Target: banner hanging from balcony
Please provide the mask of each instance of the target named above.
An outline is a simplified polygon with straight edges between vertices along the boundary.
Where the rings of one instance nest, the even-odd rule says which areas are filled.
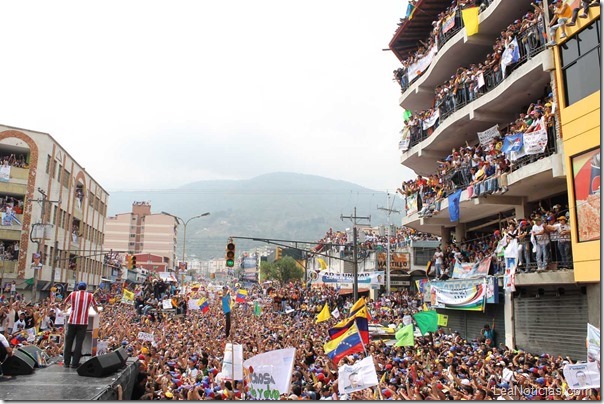
[[[485,304],[499,304],[499,287],[497,277],[489,276],[485,278],[463,279],[449,279],[445,281],[439,281],[433,280],[428,282],[423,286],[424,302],[431,302],[432,293],[430,289],[434,286],[438,289],[451,291],[452,292],[469,289],[485,283],[486,281],[486,291]]]
[[[548,141],[547,131],[543,128],[529,133],[524,133],[523,140],[524,150],[526,154],[539,154],[544,152],[546,148]]]
[[[466,30],[466,34],[468,37],[478,33],[479,27],[479,7],[469,7],[471,8],[466,8],[462,10],[462,17]]]
[[[498,125],[494,125],[494,126],[486,130],[481,132],[477,132],[478,140],[479,138],[479,143],[482,145],[487,145],[496,137],[500,135],[499,128],[498,130]]]
[[[461,190],[457,190],[456,192],[449,196],[448,197],[448,201],[449,207],[448,205],[450,220],[451,222],[455,222],[459,220],[459,206],[461,193],[462,191]]]
[[[489,270],[491,262],[491,257],[487,257],[477,263],[462,263],[456,262],[453,271],[452,278],[459,279],[463,279],[486,276],[489,274]]]
[[[506,74],[506,68],[512,64],[517,62],[520,58],[518,43],[515,37],[510,43],[506,45],[501,57],[501,67],[502,77],[505,78]]]
[[[424,72],[430,65],[432,61],[434,56],[437,52],[437,47],[435,43],[428,51],[426,55],[414,63],[409,66],[408,73],[408,78],[409,82],[411,82]]]
[[[10,176],[11,166],[7,165],[4,165],[0,166],[0,182],[9,182],[10,178]]]
[[[517,134],[512,134],[505,136],[501,150],[505,154],[512,152],[517,152],[521,150],[523,146],[523,133],[515,133]]]
[[[400,131],[401,135],[401,140],[399,143],[399,149],[402,151],[406,151],[409,149],[410,141],[410,130],[408,126],[406,126]]]
[[[432,127],[436,122],[439,118],[440,114],[439,109],[435,109],[432,113],[432,115],[426,119],[423,120],[422,125],[423,129],[426,130]]]
[[[438,285],[432,284],[430,288],[431,303],[434,308],[454,309],[459,310],[480,311],[484,311],[487,293],[487,281],[485,277],[481,282],[475,285],[464,288],[452,289],[448,288],[444,288]]]
[[[442,27],[442,32],[443,34],[454,28],[455,24],[455,19],[457,8],[455,8],[450,15],[449,15],[443,20]]]
[[[410,216],[418,212],[417,193],[412,193],[414,194],[408,195],[406,197],[406,212],[407,216]]]

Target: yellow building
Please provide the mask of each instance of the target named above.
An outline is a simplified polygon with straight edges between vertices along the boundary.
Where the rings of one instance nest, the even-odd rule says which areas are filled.
[[[575,282],[586,286],[588,297],[589,319],[592,324],[599,326],[600,297],[600,78],[601,74],[600,49],[600,7],[590,7],[586,18],[577,17],[575,26],[565,26],[567,37],[561,38],[562,31],[558,28],[555,52],[555,72],[560,119],[564,148],[564,159],[568,191],[570,214],[570,221]],[[580,0],[569,1],[571,8],[580,7]]]

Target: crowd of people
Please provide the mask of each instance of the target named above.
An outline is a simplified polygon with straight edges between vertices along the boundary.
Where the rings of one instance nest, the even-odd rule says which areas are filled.
[[[519,114],[517,119],[498,129],[497,133],[487,142],[473,146],[468,144],[452,149],[450,154],[437,163],[437,169],[435,173],[426,177],[419,175],[416,179],[404,181],[397,191],[405,198],[416,195],[420,216],[430,216],[439,211],[441,201],[457,190],[468,188],[474,198],[490,194],[505,194],[508,190],[508,174],[527,164],[550,155],[555,149],[556,144],[555,131],[556,116],[553,96],[550,92],[546,97],[531,104],[526,111]],[[547,132],[547,144],[541,153],[518,156],[518,150],[504,147],[507,141],[512,146],[512,139],[520,134],[533,134],[542,129]]]
[[[493,52],[489,54],[484,62],[458,68],[450,79],[435,88],[435,95],[432,107],[422,111],[410,111],[411,115],[407,117],[404,130],[408,130],[410,138],[410,148],[432,134],[444,120],[452,113],[491,90],[504,80],[511,70],[544,49],[545,45],[543,11],[538,2],[532,4],[533,9],[529,11],[520,19],[516,20],[503,30],[493,46]],[[512,58],[507,63],[502,63],[502,54],[508,48],[512,50]],[[517,43],[517,53],[513,50]]]
[[[100,315],[101,324],[97,339],[110,350],[122,347],[133,357],[138,359],[139,372],[133,390],[131,399],[194,400],[232,400],[251,399],[248,380],[226,380],[222,368],[226,340],[242,344],[244,359],[275,349],[295,347],[296,353],[290,391],[279,398],[286,400],[323,400],[346,399],[358,400],[487,399],[600,399],[600,389],[576,390],[567,385],[562,373],[562,367],[573,360],[544,352],[530,353],[505,346],[495,330],[486,327],[465,338],[454,330],[442,326],[437,332],[415,337],[415,346],[397,347],[380,338],[372,339],[363,352],[344,357],[339,363],[334,363],[324,354],[323,345],[328,339],[328,329],[339,320],[332,318],[317,325],[316,318],[324,303],[347,314],[353,304],[351,296],[341,296],[329,287],[306,288],[301,284],[272,285],[269,289],[258,286],[250,287],[247,301],[232,305],[230,338],[226,337],[222,300],[237,284],[214,290],[204,283],[200,288],[182,296],[177,289],[178,298],[186,301],[203,297],[210,303],[208,311],[193,310],[182,312],[156,310],[151,313],[142,313],[139,306],[117,302],[104,304]],[[63,325],[54,324],[57,318],[64,316],[69,304],[47,299],[37,303],[9,300],[0,305],[0,318],[9,352],[22,345],[35,344],[52,356],[60,355],[63,347]],[[394,328],[414,322],[412,315],[422,309],[423,301],[421,294],[404,290],[382,295],[366,303],[372,322]],[[338,367],[363,359],[367,355],[371,355],[379,378],[379,386],[347,394],[340,394],[338,387]],[[138,296],[155,298],[156,286],[149,283],[131,290]],[[272,304],[275,296],[286,298],[294,311],[283,310]],[[155,335],[152,342],[138,339],[139,331]],[[34,339],[28,341],[26,330],[39,329]],[[168,288],[159,296],[163,299],[174,297]],[[262,306],[262,313],[249,309],[252,304]]]
[[[26,156],[23,154],[12,154],[8,155],[4,155],[0,156],[0,160],[3,166],[8,166],[20,168],[28,168],[29,166],[26,160]]]
[[[436,20],[432,22],[433,28],[426,42],[420,40],[416,50],[410,51],[406,58],[401,62],[402,66],[393,72],[395,80],[400,83],[403,93],[414,80],[409,80],[408,75],[408,71],[411,66],[426,56],[427,53],[434,45],[439,49],[456,33],[463,27],[463,21],[461,17],[461,10],[467,7],[479,6],[479,12],[484,11],[492,1],[490,0],[454,0],[445,11],[439,13]],[[410,1],[411,8],[408,15],[401,19],[399,26],[403,24],[411,15],[415,6],[415,1]]]

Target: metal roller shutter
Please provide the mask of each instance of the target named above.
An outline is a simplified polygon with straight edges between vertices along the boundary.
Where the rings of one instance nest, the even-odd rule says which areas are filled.
[[[542,296],[536,297],[538,289],[532,288],[524,290],[520,297],[514,298],[514,306],[515,312],[514,319],[516,347],[535,354],[546,353],[556,355],[568,356],[575,360],[585,360],[586,356],[585,340],[586,336],[586,325],[588,321],[587,306],[587,296],[577,289],[565,287],[564,294],[557,296],[556,291],[545,289]]]
[[[438,313],[448,315],[448,327],[453,331],[458,331],[463,338],[469,340],[477,339],[480,335],[480,332],[485,324],[493,325],[493,319],[495,319],[495,344],[505,343],[505,322],[504,303],[497,304],[487,304],[485,313],[479,312],[456,310],[449,310],[437,309]],[[503,302],[503,296],[499,300]]]

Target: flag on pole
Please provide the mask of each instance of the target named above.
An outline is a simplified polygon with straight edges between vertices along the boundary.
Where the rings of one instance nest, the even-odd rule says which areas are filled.
[[[336,364],[344,357],[350,354],[365,351],[361,337],[355,324],[353,324],[344,334],[339,337],[324,344],[324,353]]]
[[[208,299],[201,297],[203,298],[199,299],[197,303],[198,303],[199,308],[202,313],[206,313],[209,309],[209,304],[207,300]]]
[[[318,323],[329,320],[330,316],[330,312],[328,304],[326,302],[323,308],[319,314],[318,315],[315,323],[317,324]]]
[[[236,295],[236,302],[241,303],[243,303],[247,301],[248,294],[247,290],[243,289],[239,289]]]
[[[425,311],[419,312],[413,315],[413,319],[414,318],[422,334],[422,335],[428,332],[434,332],[438,330],[438,313],[433,310]]]
[[[349,312],[350,313],[349,316],[352,316],[363,307],[365,307],[366,303],[365,299],[364,297],[360,297],[351,308]]]
[[[397,341],[394,346],[414,346],[414,327],[412,323],[403,327],[395,333],[395,337]]]
[[[354,315],[342,320],[336,324],[328,330],[330,337],[332,340],[337,338],[347,331],[354,323],[358,329],[363,341],[363,343],[368,344],[369,342],[369,315],[366,307],[362,307],[354,313]]]
[[[479,12],[479,7],[472,7],[468,8],[462,9],[462,17],[466,30],[466,34],[468,37],[478,33],[479,25],[479,20],[478,16]]]

